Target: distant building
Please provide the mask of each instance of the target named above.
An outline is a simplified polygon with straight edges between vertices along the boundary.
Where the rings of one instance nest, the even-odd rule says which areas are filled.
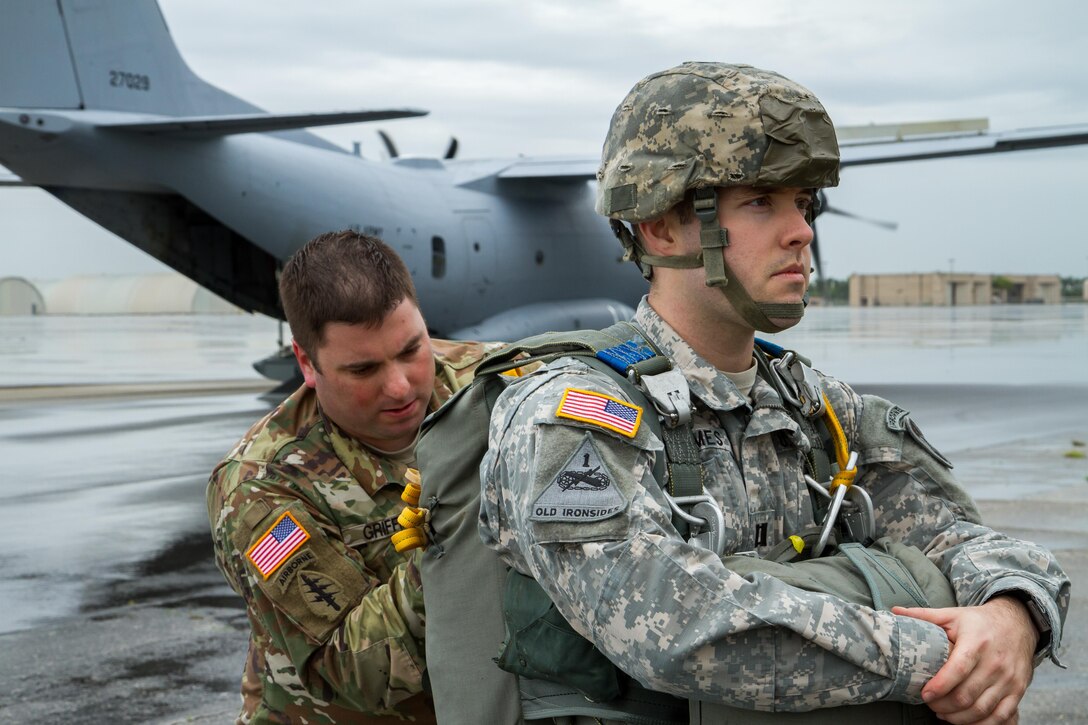
[[[40,282],[38,287],[44,300],[44,309],[51,315],[96,315],[237,313],[241,310],[180,274],[172,273],[142,275],[83,275],[52,282]]]
[[[960,273],[933,272],[929,273],[871,275],[851,275],[849,282],[849,300],[851,306],[956,306],[1013,303],[1032,303],[1057,304],[1061,302],[1061,281],[1057,275],[983,275]]]
[[[18,316],[44,314],[46,310],[45,301],[39,289],[31,282],[21,277],[2,277],[0,281],[0,316],[20,315]]]

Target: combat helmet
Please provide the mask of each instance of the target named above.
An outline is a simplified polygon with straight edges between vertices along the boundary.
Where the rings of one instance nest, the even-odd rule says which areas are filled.
[[[838,185],[839,153],[834,127],[823,106],[809,90],[774,72],[743,65],[689,62],[644,78],[634,86],[612,116],[598,172],[597,212],[610,218],[612,228],[625,247],[625,258],[637,262],[648,279],[654,266],[705,267],[707,285],[719,288],[743,317],[758,330],[773,332],[783,329],[768,318],[801,318],[804,304],[755,304],[733,276],[719,250],[728,245],[727,231],[718,224],[716,187],[741,186],[820,188]],[[666,258],[645,254],[633,233],[625,225],[658,218],[682,200],[693,189],[695,213],[701,224],[701,254]]]

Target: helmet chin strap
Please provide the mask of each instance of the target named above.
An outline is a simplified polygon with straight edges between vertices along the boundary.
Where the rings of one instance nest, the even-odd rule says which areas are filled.
[[[700,253],[689,255],[661,256],[642,253],[637,240],[622,222],[610,219],[611,229],[625,248],[624,260],[635,260],[646,279],[651,278],[653,266],[683,269],[706,268],[706,286],[716,287],[728,300],[741,317],[756,330],[769,333],[781,332],[793,325],[777,325],[772,319],[800,320],[803,316],[808,302],[808,293],[800,303],[759,303],[754,301],[738,281],[726,262],[722,251],[729,243],[726,229],[718,224],[717,195],[713,188],[703,188],[695,190],[694,209],[700,224]]]
[[[803,303],[758,303],[753,300],[732,272],[725,260],[723,250],[728,244],[727,230],[718,223],[717,194],[714,188],[702,188],[695,191],[694,207],[696,215],[700,222],[700,241],[702,262],[706,272],[706,284],[721,291],[741,317],[757,331],[773,333],[787,329],[792,325],[778,325],[769,318],[797,320],[803,316],[805,309]]]
[[[771,333],[783,331],[792,325],[778,325],[770,318],[798,320],[804,315],[807,294],[804,302],[790,303],[759,303],[754,301],[736,278],[726,262],[722,251],[728,244],[727,230],[718,223],[716,190],[712,188],[700,188],[695,191],[694,207],[696,215],[700,222],[700,245],[702,250],[699,254],[675,256],[642,255],[641,259],[646,265],[689,269],[704,266],[706,271],[706,285],[717,288],[727,298],[732,306],[745,321],[758,331]]]

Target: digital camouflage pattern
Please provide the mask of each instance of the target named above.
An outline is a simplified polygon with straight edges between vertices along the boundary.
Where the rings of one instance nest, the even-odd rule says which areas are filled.
[[[811,501],[803,477],[803,454],[812,445],[788,413],[775,388],[758,378],[752,391],[752,407],[728,378],[698,356],[643,300],[634,321],[688,379],[695,411],[694,430],[707,476],[706,493],[716,498],[724,513],[727,556],[721,558],[688,544],[673,527],[671,511],[651,471],[653,456],[663,445],[643,424],[632,439],[593,424],[555,416],[563,391],[572,388],[628,399],[611,379],[574,358],[563,358],[508,387],[498,399],[492,418],[488,452],[481,465],[481,536],[514,568],[538,580],[570,623],[620,668],[651,689],[747,709],[793,711],[885,700],[919,703],[921,687],[946,661],[950,645],[941,627],[792,587],[760,572],[742,576],[729,569],[730,556],[745,552],[765,553],[789,535],[814,524]],[[840,382],[822,375],[823,387],[860,459],[858,483],[871,493],[877,514],[877,537],[886,536],[921,549],[950,579],[959,605],[977,605],[1005,590],[1021,591],[1039,603],[1054,628],[1049,647],[1057,647],[1069,599],[1069,581],[1051,554],[1041,547],[1004,536],[980,524],[976,508],[903,411],[878,398],[860,396]],[[594,485],[566,495],[556,487],[584,467],[594,470]],[[612,515],[573,520],[561,514],[599,511],[598,498],[617,509]]]
[[[744,65],[690,62],[646,77],[633,88],[614,113],[604,145],[598,179],[597,213],[633,223],[659,217],[684,198],[686,191],[693,188],[735,186],[780,186],[818,188],[838,185],[839,153],[834,128],[820,101],[804,87],[776,73]]]
[[[400,500],[406,467],[363,448],[322,415],[313,390],[303,386],[252,427],[214,471],[206,492],[217,565],[247,605],[252,635],[242,683],[243,707],[238,722],[313,723],[359,722],[361,712],[373,715],[365,722],[434,722],[433,705],[423,691],[425,617],[417,563],[418,553],[398,554],[388,539],[399,528],[395,519],[406,504]],[[432,411],[471,380],[476,363],[495,346],[432,340],[436,359],[436,383],[430,406]],[[289,512],[310,536],[265,578],[246,554],[285,512]]]

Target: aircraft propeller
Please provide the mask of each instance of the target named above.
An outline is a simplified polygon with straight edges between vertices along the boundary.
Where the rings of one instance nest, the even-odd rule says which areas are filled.
[[[898,222],[881,220],[862,216],[832,206],[828,203],[827,194],[821,189],[818,193],[821,214],[834,214],[874,225],[892,231],[898,230]],[[812,226],[813,230],[813,237],[811,245],[813,262],[815,267],[821,292],[823,292],[825,278],[823,274],[820,247],[818,241],[818,230],[815,221]]]
[[[390,135],[378,128],[377,132],[383,143],[387,153],[390,159],[396,159],[399,155],[397,149]]]
[[[377,132],[385,148],[387,154],[390,159],[398,158],[399,154],[398,150],[391,136],[385,131],[378,129]],[[459,147],[459,143],[456,137],[451,136],[450,141],[442,158],[448,160],[455,158],[457,152]]]

